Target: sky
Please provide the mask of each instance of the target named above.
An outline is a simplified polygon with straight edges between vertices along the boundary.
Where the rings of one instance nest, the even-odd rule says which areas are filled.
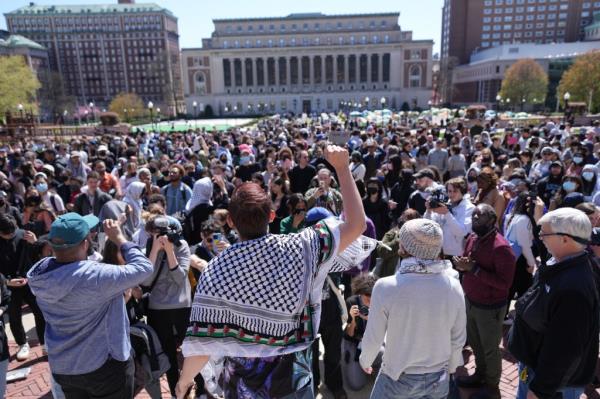
[[[178,17],[178,26],[180,37],[180,48],[201,47],[201,39],[209,37],[214,29],[211,19],[228,18],[274,17],[285,16],[292,13],[320,12],[326,14],[343,14],[393,12],[400,12],[399,24],[402,30],[413,30],[413,39],[434,39],[434,54],[439,52],[441,36],[441,12],[443,0],[324,0],[163,0],[149,1],[137,0],[136,3],[153,2],[168,9]],[[29,4],[32,1],[39,5],[53,5],[111,3],[117,3],[117,0],[95,1],[91,0],[0,0],[0,29],[6,29],[6,21],[3,14]]]

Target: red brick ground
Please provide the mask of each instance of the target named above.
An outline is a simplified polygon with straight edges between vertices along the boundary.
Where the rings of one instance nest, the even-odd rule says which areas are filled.
[[[6,398],[13,398],[31,399],[38,398],[51,399],[49,372],[47,358],[42,355],[41,347],[33,342],[32,346],[30,360],[23,362],[16,361],[15,356],[17,349],[16,344],[12,343],[10,345],[11,358],[9,370],[25,367],[32,367],[31,373],[27,379],[8,384]],[[503,399],[514,398],[518,384],[518,377],[517,366],[513,358],[508,353],[503,350],[503,371],[501,379],[500,387]],[[460,368],[457,372],[458,374],[473,373],[474,369],[474,360],[469,350],[464,351],[466,366]],[[592,390],[581,398],[596,399],[600,399],[600,390],[596,391]],[[163,398],[168,398],[170,397],[166,381],[163,377],[162,386]],[[143,390],[136,398],[150,399],[148,395]],[[463,399],[467,399],[470,393],[465,391],[460,393]]]

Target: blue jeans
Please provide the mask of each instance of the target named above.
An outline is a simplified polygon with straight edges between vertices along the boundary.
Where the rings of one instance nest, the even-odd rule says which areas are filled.
[[[519,378],[519,384],[517,392],[516,399],[526,399],[529,388],[529,384],[534,377],[535,373],[531,368],[528,368],[528,374],[525,382]],[[559,390],[562,395],[562,399],[579,399],[584,392],[584,387],[566,387]],[[525,365],[519,362],[519,375],[520,377]]]
[[[398,380],[394,380],[382,372],[379,373],[370,397],[372,399],[443,399],[448,396],[449,386],[449,379],[447,371],[443,370],[438,372],[425,374],[402,374]]]
[[[0,362],[0,397],[4,398],[5,397],[6,387],[7,371],[9,363],[9,359],[5,360]]]

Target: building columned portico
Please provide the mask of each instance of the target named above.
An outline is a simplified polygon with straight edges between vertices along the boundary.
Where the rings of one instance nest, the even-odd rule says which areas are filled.
[[[215,31],[210,39],[204,39],[202,48],[182,49],[184,84],[188,112],[202,111],[209,104],[217,115],[256,113],[334,111],[340,109],[357,109],[386,107],[399,108],[405,101],[410,107],[425,106],[432,96],[432,40],[412,40],[412,32],[402,32],[398,23],[399,13],[338,16],[329,16],[321,14],[295,14],[282,18],[215,20]]]

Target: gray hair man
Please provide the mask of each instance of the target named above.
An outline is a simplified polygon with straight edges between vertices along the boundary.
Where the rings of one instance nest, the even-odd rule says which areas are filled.
[[[530,289],[517,301],[515,321],[509,335],[508,348],[519,362],[520,377],[517,399],[525,399],[553,397],[559,393],[566,398],[579,397],[594,375],[598,351],[599,318],[600,308],[594,276],[595,263],[585,250],[593,230],[588,217],[581,211],[571,208],[562,208],[545,214],[537,223],[541,226],[540,237],[552,256],[546,265],[541,266]]]

